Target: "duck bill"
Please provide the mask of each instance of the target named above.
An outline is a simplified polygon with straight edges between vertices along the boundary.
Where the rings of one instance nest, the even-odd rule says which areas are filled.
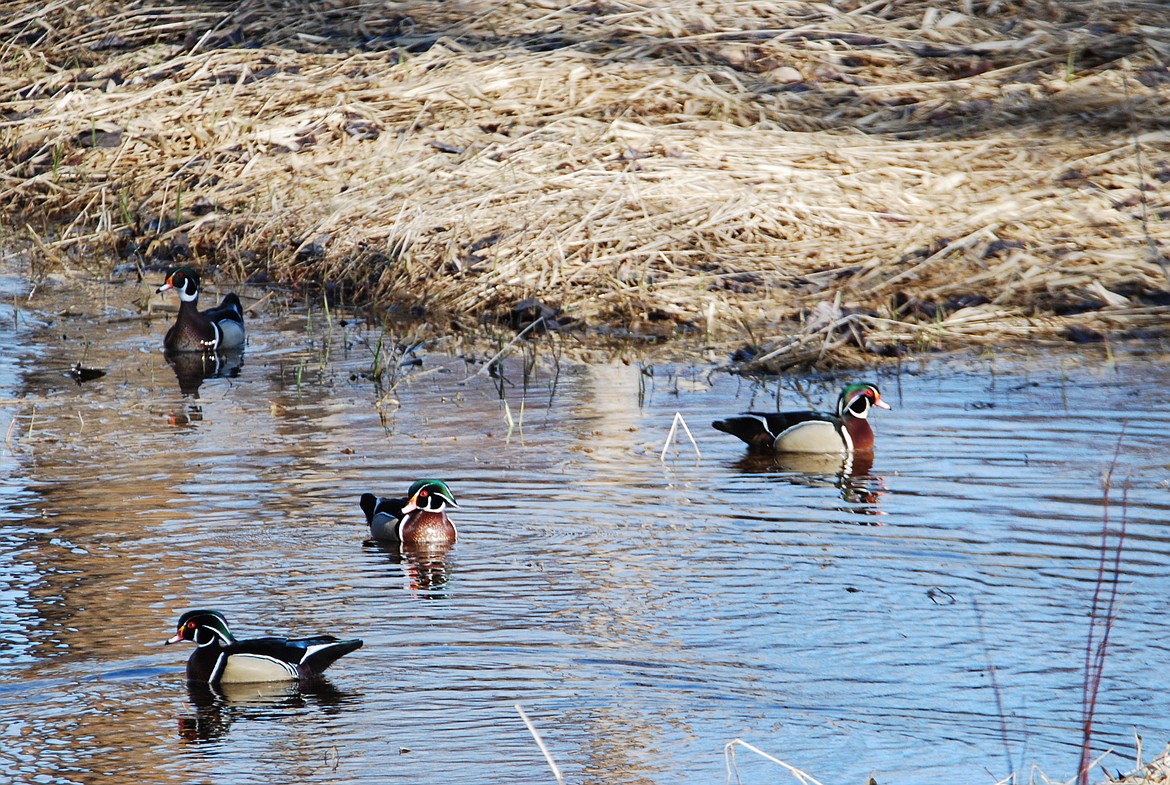
[[[176,644],[182,642],[184,639],[181,632],[174,636],[164,641],[164,645]]]
[[[169,277],[165,282],[156,289],[156,293],[161,293],[173,289],[174,287]]]
[[[419,509],[417,501],[418,499],[418,495],[417,493],[409,499],[403,507],[401,512],[403,516]]]
[[[885,402],[880,398],[874,399],[873,405],[885,409],[890,410],[891,406]]]

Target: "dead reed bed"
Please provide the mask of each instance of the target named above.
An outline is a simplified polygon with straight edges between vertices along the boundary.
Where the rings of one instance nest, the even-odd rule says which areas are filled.
[[[1139,763],[1139,769],[1126,775],[1108,776],[1102,781],[1111,785],[1170,785],[1170,749],[1166,749],[1152,761],[1144,766]]]
[[[1050,340],[1164,339],[1170,298],[1170,201],[1170,6],[1160,2],[844,0],[823,3],[714,0],[489,3],[472,0],[445,2],[28,3],[0,2],[0,206],[10,242],[32,239],[42,264],[104,275],[122,258],[147,266],[185,258],[224,278],[316,285],[401,313],[457,323],[545,317],[545,324],[658,337],[696,333],[737,352],[745,367],[773,370],[800,363],[866,363],[901,351]]]

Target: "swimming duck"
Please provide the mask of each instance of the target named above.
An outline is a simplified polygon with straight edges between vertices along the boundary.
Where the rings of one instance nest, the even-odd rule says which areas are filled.
[[[238,348],[244,345],[245,333],[242,307],[238,296],[234,293],[226,294],[218,308],[198,311],[199,285],[199,274],[190,267],[180,267],[168,272],[165,281],[156,291],[160,293],[173,289],[177,290],[181,301],[176,321],[168,331],[164,339],[164,347],[167,352],[215,352]]]
[[[713,427],[738,437],[752,448],[795,453],[832,453],[873,451],[874,433],[867,419],[872,407],[891,409],[882,399],[877,386],[866,383],[853,383],[845,387],[838,398],[836,413],[805,411],[771,413],[751,412],[712,423]]]
[[[189,640],[198,646],[187,661],[187,680],[212,684],[227,683],[262,682],[310,679],[320,674],[339,658],[361,647],[364,643],[361,639],[342,640],[330,635],[293,639],[272,636],[238,641],[231,635],[225,618],[220,612],[212,610],[192,610],[183,614],[178,621],[176,634],[164,643],[171,644]]]
[[[424,543],[452,543],[458,538],[455,526],[446,513],[447,506],[459,507],[445,482],[431,479],[415,481],[410,487],[405,498],[380,498],[370,493],[361,495],[360,504],[369,525],[372,538],[376,540],[409,544]]]

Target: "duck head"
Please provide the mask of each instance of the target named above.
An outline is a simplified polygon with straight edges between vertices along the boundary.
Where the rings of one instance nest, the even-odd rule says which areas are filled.
[[[891,409],[889,405],[882,400],[880,392],[875,385],[867,383],[854,383],[845,387],[838,398],[837,407],[837,414],[844,420],[850,418],[867,419],[871,408],[875,406],[884,409]]]
[[[407,493],[407,501],[402,510],[404,514],[419,510],[435,513],[442,513],[448,504],[454,507],[459,507],[445,482],[438,480],[419,480],[412,484]]]
[[[182,301],[190,302],[198,300],[200,283],[198,273],[190,267],[179,267],[168,272],[163,284],[159,286],[156,292],[161,293],[173,289],[177,291]]]
[[[218,641],[223,645],[231,644],[233,639],[224,616],[220,612],[212,610],[192,610],[183,614],[178,621],[176,634],[164,642],[168,645],[190,640],[200,647],[212,644]]]

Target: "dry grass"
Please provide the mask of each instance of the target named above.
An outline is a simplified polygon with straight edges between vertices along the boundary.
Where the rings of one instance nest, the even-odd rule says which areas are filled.
[[[225,277],[334,284],[359,299],[455,319],[504,318],[516,302],[533,296],[583,325],[619,325],[637,332],[707,331],[713,339],[764,346],[756,360],[770,369],[803,362],[868,362],[893,350],[1064,338],[1164,335],[1170,292],[1164,249],[1170,240],[1170,8],[1162,2],[842,0],[827,3],[696,1],[485,2],[77,3],[0,2],[0,209],[10,223],[34,234],[47,264],[105,272],[110,262],[91,262],[102,249],[151,263],[184,254]]]
[[[1141,767],[1136,771],[1130,774],[1116,778],[1108,777],[1104,782],[1110,785],[1170,785],[1170,749],[1164,751],[1151,762]]]

